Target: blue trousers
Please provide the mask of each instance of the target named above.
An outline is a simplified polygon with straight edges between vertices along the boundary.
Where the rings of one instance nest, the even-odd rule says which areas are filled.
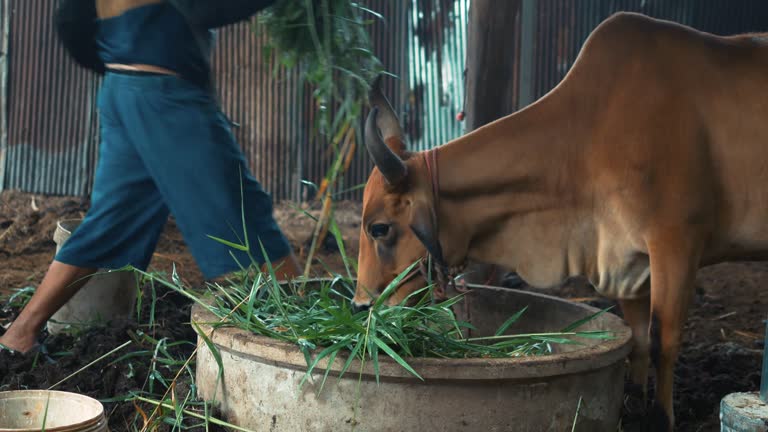
[[[108,72],[105,76],[98,100],[101,139],[97,166],[91,198],[91,206],[83,221],[64,244],[55,259],[64,263],[81,267],[117,269],[127,265],[146,270],[169,214],[173,215],[187,245],[204,275],[213,278],[252,264],[251,256],[259,265],[265,261],[259,242],[263,244],[270,261],[287,256],[292,249],[273,218],[272,199],[250,173],[243,155],[231,132],[229,123],[209,94],[181,78],[159,75],[132,75]],[[250,254],[232,248],[210,238],[215,237],[244,245],[246,234],[251,247]]]

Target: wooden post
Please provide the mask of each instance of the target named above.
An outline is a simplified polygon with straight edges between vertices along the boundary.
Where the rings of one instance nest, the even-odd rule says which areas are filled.
[[[469,13],[465,79],[465,109],[466,133],[516,111],[522,90],[520,80],[522,64],[518,60],[520,56],[521,15],[525,6],[532,10],[536,4],[530,0],[472,0]],[[507,271],[482,263],[470,263],[465,279],[466,283],[499,285]]]
[[[517,110],[518,60],[519,19],[522,0],[510,0],[501,2],[496,0],[473,0],[470,6],[468,28],[466,70],[466,93],[465,97],[466,131],[469,132]]]
[[[521,19],[520,31],[521,35],[520,48],[520,77],[518,109],[521,109],[534,102],[535,96],[533,84],[534,60],[533,52],[534,52],[536,29],[536,0],[522,0]]]

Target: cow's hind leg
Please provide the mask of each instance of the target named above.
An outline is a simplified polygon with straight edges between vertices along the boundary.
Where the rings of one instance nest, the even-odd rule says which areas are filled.
[[[651,357],[656,370],[656,383],[655,402],[650,419],[653,425],[653,430],[661,432],[673,430],[674,425],[673,398],[673,387],[674,369],[679,351],[683,327],[686,319],[694,288],[694,280],[700,257],[700,245],[697,236],[689,230],[678,229],[656,234],[648,240],[651,269]]]
[[[625,405],[627,413],[633,415],[644,414],[647,402],[647,386],[650,361],[650,338],[649,334],[650,312],[650,296],[643,298],[619,301],[620,306],[625,320],[631,329],[633,337],[633,350],[630,355],[630,379],[631,383],[627,390]]]

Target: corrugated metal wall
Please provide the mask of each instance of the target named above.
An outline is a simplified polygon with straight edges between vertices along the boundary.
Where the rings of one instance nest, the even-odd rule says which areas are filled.
[[[237,140],[243,148],[245,155],[256,178],[276,197],[295,197],[298,192],[300,161],[299,147],[304,138],[305,108],[301,101],[302,90],[297,70],[278,69],[276,75],[272,75],[274,65],[263,61],[261,32],[254,31],[248,23],[242,23],[219,32],[213,63],[222,110],[236,125],[233,131]]]
[[[8,82],[9,118],[7,144],[0,148],[0,163],[7,156],[0,167],[0,189],[18,189],[35,193],[79,195],[89,194],[97,156],[97,114],[94,107],[100,80],[76,66],[57,43],[52,25],[53,2],[49,0],[2,0],[10,5],[10,69],[4,80]],[[255,175],[273,195],[275,199],[307,199],[313,190],[301,184],[304,179],[319,183],[332,161],[333,155],[324,141],[312,136],[309,131],[314,120],[314,105],[309,90],[299,83],[297,71],[280,69],[273,75],[272,64],[263,62],[261,32],[246,22],[220,30],[213,62],[223,110],[237,126],[234,130]],[[377,54],[389,70],[400,77],[399,81],[387,79],[384,87],[394,106],[399,107],[408,86],[407,39],[410,15],[408,4],[383,0],[368,0],[361,3],[387,17],[385,22],[376,21],[372,27],[371,38]],[[359,152],[343,184],[352,186],[364,182],[372,166],[363,150]],[[345,199],[360,197],[358,191],[344,194]]]
[[[53,0],[0,0],[10,30],[9,55],[0,57],[0,83],[7,83],[7,126],[0,133],[0,167],[0,189],[19,189],[35,193],[80,195],[89,194],[97,153],[97,117],[94,106],[99,81],[69,60],[55,40],[51,20]],[[304,179],[318,184],[333,160],[326,142],[310,136],[315,110],[309,89],[302,87],[294,70],[280,70],[273,76],[271,65],[262,61],[261,41],[246,23],[220,30],[214,65],[224,112],[239,125],[234,131],[245,152],[254,173],[276,200],[311,198],[313,189],[301,183]],[[465,60],[466,28],[471,0],[366,0],[360,3],[386,16],[386,22],[377,21],[370,30],[374,49],[388,70],[400,79],[386,78],[383,87],[401,117],[414,151],[433,147],[463,134],[463,124],[454,120],[464,101],[463,73]],[[521,16],[519,28],[532,24],[530,73],[530,88],[526,88],[535,101],[558,83],[570,67],[585,38],[598,23],[615,11],[628,10],[682,22],[703,30],[721,34],[765,30],[768,25],[768,3],[764,0],[721,1],[717,0],[524,0],[535,9],[530,21]],[[347,189],[363,184],[372,166],[363,148],[358,146],[355,158],[339,189]],[[342,194],[341,198],[360,199],[360,189]],[[2,73],[4,59],[9,58],[7,75]]]
[[[67,58],[55,39],[51,13],[55,2],[48,0],[10,0],[10,33],[8,53],[7,97],[8,121],[4,188],[17,188],[32,192],[79,195],[86,193],[90,186],[94,170],[96,140],[94,98],[98,83],[91,74],[86,73]]]
[[[426,150],[463,134],[463,124],[456,120],[457,113],[461,111],[464,98],[464,83],[463,74],[465,61],[466,31],[470,0],[413,0],[410,12],[410,22],[408,28],[409,58],[408,91],[408,101],[403,110],[403,121],[409,136],[411,150]]]

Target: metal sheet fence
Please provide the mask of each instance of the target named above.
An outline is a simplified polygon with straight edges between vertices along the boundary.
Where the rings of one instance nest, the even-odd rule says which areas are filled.
[[[0,134],[0,187],[49,194],[84,195],[89,194],[97,155],[97,114],[94,107],[99,80],[77,67],[64,53],[54,37],[51,19],[54,3],[50,0],[2,0],[2,20],[10,31],[7,50],[0,53],[0,78],[7,110],[1,113],[7,122]],[[261,39],[249,24],[243,23],[220,30],[214,63],[223,110],[238,126],[233,129],[254,173],[276,200],[304,200],[312,197],[313,187],[302,184],[302,180],[319,183],[333,160],[327,144],[309,133],[316,113],[310,91],[299,82],[297,71],[280,69],[273,75],[271,62],[263,62]],[[428,149],[463,134],[463,124],[454,119],[464,103],[464,71],[467,22],[471,0],[366,0],[360,3],[384,15],[387,21],[374,23],[370,33],[375,53],[398,79],[385,78],[385,91],[402,118],[412,150]],[[688,24],[700,29],[721,34],[765,30],[768,25],[768,3],[763,0],[742,0],[725,2],[714,0],[523,0],[533,12],[517,18],[519,35],[526,26],[535,26],[528,48],[513,51],[518,60],[522,52],[531,52],[529,73],[521,74],[519,94],[530,94],[533,100],[545,94],[563,78],[591,30],[611,13],[621,10],[635,11]],[[341,189],[351,189],[364,183],[372,166],[360,140],[350,171],[345,175]],[[342,193],[339,198],[360,199],[360,189]]]
[[[411,150],[423,150],[428,149],[461,135],[463,131],[463,124],[456,120],[457,113],[461,111],[464,98],[464,69],[467,25],[470,0],[415,0],[410,11],[411,16],[408,37],[408,100],[403,109],[403,121],[409,136]]]
[[[255,177],[261,181],[264,187],[278,197],[295,197],[298,190],[295,185],[299,184],[298,172],[301,168],[299,148],[303,139],[304,107],[301,102],[301,88],[297,71],[281,68],[273,75],[271,62],[263,62],[262,36],[247,23],[242,23],[219,32],[213,63],[222,110],[236,124],[233,131],[237,140],[241,145]]]
[[[4,188],[18,188],[33,192],[80,195],[86,192],[92,179],[95,157],[95,121],[94,96],[98,83],[91,74],[86,73],[66,57],[55,38],[52,23],[53,2],[48,0],[10,0],[9,4],[9,22],[8,72],[4,79],[7,83],[7,110],[8,120],[4,178]]]

